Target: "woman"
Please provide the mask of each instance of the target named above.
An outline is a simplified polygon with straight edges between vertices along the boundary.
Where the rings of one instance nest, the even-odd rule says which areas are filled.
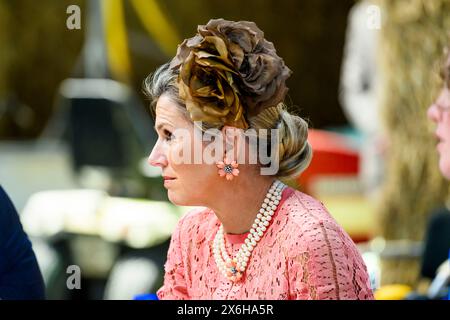
[[[447,48],[441,71],[443,85],[436,99],[427,110],[428,118],[437,124],[435,134],[437,141],[437,149],[439,156],[439,169],[443,176],[450,181],[450,82],[450,52]],[[448,206],[436,209],[432,214],[427,226],[424,249],[422,258],[421,275],[430,279],[435,277],[440,265],[444,265],[449,256],[450,251],[450,209]]]
[[[170,63],[162,66],[144,83],[156,115],[155,125],[159,138],[149,157],[150,164],[161,168],[170,201],[177,205],[201,206],[206,208],[192,211],[182,218],[173,234],[166,264],[164,286],[157,292],[159,299],[373,299],[365,266],[353,242],[331,216],[320,202],[307,195],[288,187],[278,179],[295,179],[308,165],[312,155],[311,148],[307,141],[307,124],[303,119],[288,112],[282,102],[287,91],[285,83],[291,72],[277,54],[273,44],[265,40],[263,33],[253,22],[235,22],[218,19],[198,27],[198,34],[180,44],[176,57]],[[267,151],[272,161],[244,161]],[[218,142],[210,153],[204,140]],[[204,133],[200,149],[191,146],[200,140],[199,131]],[[197,161],[199,154],[205,159],[209,153],[211,161]],[[252,138],[257,140],[256,150]]]

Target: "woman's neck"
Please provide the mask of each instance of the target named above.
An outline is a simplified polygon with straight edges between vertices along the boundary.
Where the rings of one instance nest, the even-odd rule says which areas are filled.
[[[212,209],[222,224],[226,233],[237,234],[242,234],[249,231],[258,213],[262,203],[273,181],[273,177],[263,176],[258,175],[254,177],[241,176],[231,181],[224,181],[223,189],[217,197],[214,197],[207,206]]]

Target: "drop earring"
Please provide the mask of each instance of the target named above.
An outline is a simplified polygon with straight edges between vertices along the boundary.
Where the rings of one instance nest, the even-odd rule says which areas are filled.
[[[218,173],[220,177],[224,177],[228,180],[233,180],[233,178],[238,176],[239,174],[238,164],[235,160],[231,160],[229,159],[225,156],[223,161],[219,161],[215,163],[218,168]]]

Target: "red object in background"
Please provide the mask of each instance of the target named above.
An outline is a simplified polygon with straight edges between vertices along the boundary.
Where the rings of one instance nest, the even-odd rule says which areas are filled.
[[[302,190],[314,196],[313,187],[315,179],[326,176],[356,177],[359,173],[359,152],[350,147],[348,141],[340,134],[322,130],[316,130],[310,129],[308,138],[313,150],[313,157],[309,166],[301,175],[298,180]],[[352,234],[351,237],[355,243],[364,242],[370,240],[370,235],[366,234]]]
[[[300,176],[298,181],[303,190],[310,193],[312,184],[317,177],[330,175],[335,176],[339,175],[346,176],[357,176],[359,171],[359,156],[358,151],[351,148],[345,138],[340,134],[322,130],[310,129],[309,131],[308,140],[312,147],[313,151],[313,157],[309,166]]]

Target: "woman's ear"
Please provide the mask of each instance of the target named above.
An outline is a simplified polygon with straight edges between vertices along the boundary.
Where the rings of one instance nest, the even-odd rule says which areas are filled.
[[[245,137],[243,129],[238,128],[230,126],[224,126],[221,131],[222,131],[222,135],[224,142],[224,148],[227,158],[238,161],[240,155],[245,154]]]

